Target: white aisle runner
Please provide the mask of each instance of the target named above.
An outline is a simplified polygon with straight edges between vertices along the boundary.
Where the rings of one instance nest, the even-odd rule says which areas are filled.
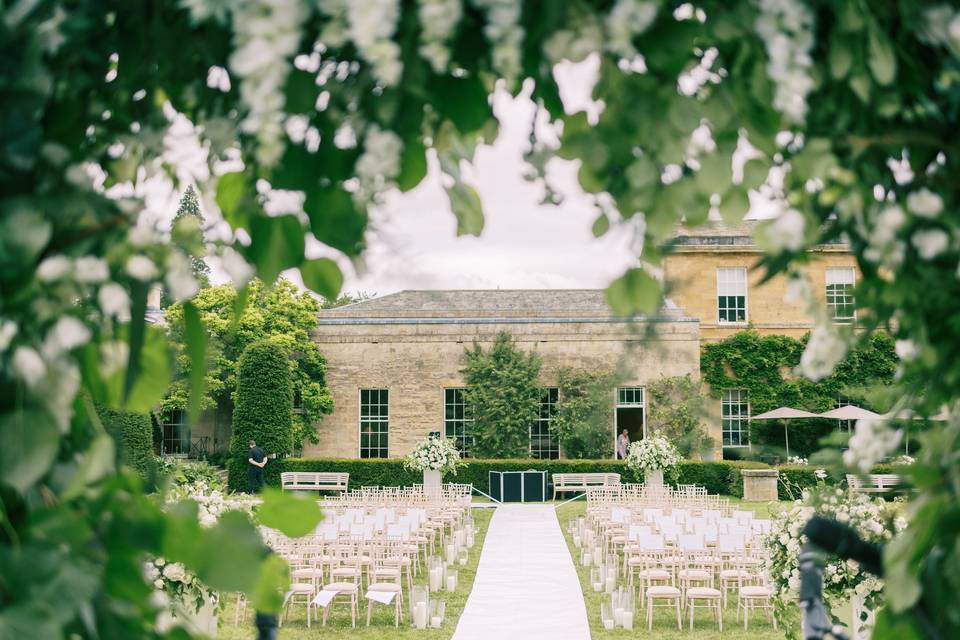
[[[590,634],[581,587],[552,505],[506,504],[498,507],[492,519],[484,544],[474,585],[452,640],[589,640]]]

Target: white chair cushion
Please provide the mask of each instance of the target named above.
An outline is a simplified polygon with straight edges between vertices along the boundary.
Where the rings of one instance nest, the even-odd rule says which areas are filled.
[[[700,598],[721,598],[721,592],[717,589],[706,587],[693,587],[686,590],[687,597]]]
[[[675,587],[662,585],[660,586],[652,586],[646,589],[645,593],[649,597],[680,597],[680,590]]]
[[[368,591],[395,592],[401,592],[401,585],[393,583],[374,583],[368,586]]]
[[[763,586],[746,586],[740,588],[739,592],[741,596],[750,597],[768,597],[772,596],[772,591],[769,587]]]
[[[334,582],[328,584],[323,587],[323,591],[335,591],[339,593],[349,593],[356,592],[358,588],[358,585],[354,583],[340,582]]]
[[[315,589],[314,585],[310,583],[291,583],[289,590],[292,593],[300,594],[307,593],[312,593]]]
[[[661,569],[649,569],[641,571],[639,574],[642,578],[656,579],[669,579],[673,575],[669,571]]]

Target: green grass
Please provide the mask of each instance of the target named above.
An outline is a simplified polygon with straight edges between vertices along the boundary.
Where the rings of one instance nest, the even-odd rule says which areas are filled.
[[[494,509],[473,509],[473,519],[479,530],[465,566],[458,566],[458,587],[455,593],[439,592],[437,596],[446,602],[445,618],[442,627],[438,629],[417,630],[410,627],[409,600],[404,601],[405,617],[399,628],[394,627],[394,607],[375,604],[370,628],[366,626],[366,599],[360,598],[357,628],[351,628],[349,608],[341,603],[336,603],[331,611],[327,626],[322,628],[316,619],[309,630],[306,626],[305,606],[295,606],[280,630],[279,636],[281,640],[312,640],[316,638],[335,637],[347,640],[390,640],[406,638],[415,638],[419,640],[446,640],[452,637],[473,585],[483,544]],[[218,640],[251,640],[256,637],[252,624],[252,613],[248,613],[246,621],[237,626],[233,625],[236,597],[231,595],[220,617]],[[415,584],[425,584],[426,572],[422,571],[415,579]]]
[[[584,596],[592,638],[596,640],[641,639],[662,640],[781,640],[784,636],[782,631],[774,631],[770,622],[763,614],[755,613],[751,615],[748,631],[744,631],[742,622],[735,621],[735,596],[731,597],[723,617],[723,633],[719,632],[709,612],[705,610],[696,612],[694,632],[688,629],[688,616],[684,616],[684,627],[682,631],[677,629],[675,615],[672,610],[654,608],[653,631],[647,631],[645,613],[640,610],[638,601],[635,625],[633,630],[618,628],[611,630],[604,629],[600,617],[601,602],[610,597],[605,594],[594,592],[589,584],[591,567],[583,567],[577,559],[580,551],[573,544],[572,536],[567,530],[567,521],[584,514],[586,510],[586,503],[578,500],[558,508],[557,513],[565,539],[575,564]],[[747,503],[732,498],[738,509],[753,510],[757,517],[766,518],[771,510],[777,503],[768,504]]]

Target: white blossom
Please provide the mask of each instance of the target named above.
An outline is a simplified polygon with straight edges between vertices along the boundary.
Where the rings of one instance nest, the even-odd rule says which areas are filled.
[[[130,316],[131,301],[126,291],[121,285],[112,282],[104,285],[99,290],[97,299],[102,312],[106,317],[115,317],[119,320],[124,321],[129,320]]]
[[[604,33],[599,22],[594,19],[584,19],[577,22],[571,30],[559,30],[553,33],[543,44],[544,54],[551,63],[558,63],[564,60],[575,62],[581,62],[592,53],[602,49],[604,41]]]
[[[895,350],[898,357],[903,361],[912,361],[918,357],[920,350],[916,343],[912,340],[907,339],[895,340]]]
[[[167,261],[167,271],[165,279],[170,296],[178,302],[191,298],[197,293],[199,286],[193,275],[190,261],[182,252],[175,250],[169,254]]]
[[[814,18],[807,5],[789,0],[758,0],[759,14],[753,27],[765,43],[768,57],[767,73],[775,86],[773,106],[792,123],[803,124],[808,108],[806,99],[814,84],[810,71],[812,67],[810,52],[814,42],[813,32]]]
[[[461,20],[462,10],[460,0],[419,0],[419,16],[421,27],[421,42],[419,50],[422,57],[426,59],[436,73],[440,74],[446,71],[450,61],[450,50],[447,43],[455,34],[457,23]]]
[[[830,375],[838,364],[846,355],[848,348],[847,342],[841,338],[831,326],[821,321],[813,329],[800,361],[800,369],[804,376],[814,381],[818,381]]]
[[[43,347],[43,352],[46,358],[51,360],[64,353],[87,343],[91,337],[91,332],[80,320],[72,316],[61,316],[56,323],[47,334]]]
[[[111,376],[118,371],[124,368],[129,357],[129,345],[124,341],[109,340],[102,343],[99,350],[100,354],[100,358],[99,369],[102,376],[106,378]]]
[[[623,58],[634,58],[638,53],[632,43],[633,38],[645,32],[655,20],[658,10],[658,3],[644,0],[617,0],[606,19],[606,30],[607,34],[606,49]]]
[[[628,468],[646,471],[651,470],[663,470],[671,468],[681,461],[681,456],[672,443],[657,430],[653,435],[631,443],[628,449],[625,463]]]
[[[126,264],[126,271],[132,277],[138,280],[146,282],[151,280],[158,275],[158,271],[154,263],[148,257],[141,255],[134,255],[129,258]]]
[[[44,259],[39,265],[37,269],[36,275],[38,279],[44,282],[51,282],[59,280],[66,276],[70,271],[72,267],[70,259],[62,255],[55,255]]]
[[[788,209],[779,215],[775,221],[767,228],[765,234],[767,239],[775,250],[780,251],[786,250],[797,251],[804,247],[805,239],[806,220],[802,213],[795,209]]]
[[[46,373],[46,365],[38,352],[32,348],[24,346],[20,346],[15,349],[11,363],[12,370],[16,377],[20,378],[29,387],[34,387],[43,379]]]
[[[225,247],[221,255],[221,265],[230,277],[236,287],[241,287],[247,283],[254,275],[254,268],[246,261],[242,255],[231,247]]]
[[[356,173],[361,185],[361,194],[368,197],[378,192],[395,180],[400,172],[400,162],[403,145],[401,140],[394,132],[387,130],[382,130],[376,125],[371,125],[367,131],[364,140],[364,150],[357,160],[355,167]]]
[[[7,319],[0,319],[0,355],[2,355],[7,349],[18,331],[18,326],[14,321]]]
[[[843,454],[843,459],[845,464],[858,467],[861,472],[867,473],[879,462],[891,452],[900,444],[903,434],[901,430],[890,429],[883,421],[872,419],[862,419],[857,421],[854,434],[848,442],[848,448]]]
[[[163,569],[162,574],[165,579],[175,581],[183,581],[186,576],[186,572],[184,566],[179,563],[169,563]]]
[[[329,16],[336,29],[325,30],[320,39],[332,46],[339,46],[338,40],[348,38],[353,42],[362,58],[371,65],[374,76],[386,86],[394,86],[399,83],[402,72],[401,52],[399,45],[391,39],[395,32],[400,14],[399,0],[367,0],[363,2],[357,2],[345,0],[321,0],[319,7],[322,12]]]
[[[142,248],[154,244],[157,240],[157,234],[152,228],[146,225],[139,224],[130,228],[128,232],[128,240],[133,246]]]
[[[943,201],[940,195],[925,188],[908,194],[906,202],[907,208],[916,215],[925,218],[935,218],[940,214],[943,209]]]
[[[949,237],[946,232],[940,229],[925,229],[914,232],[911,241],[921,258],[925,260],[932,260],[946,250],[949,246]]]
[[[487,21],[483,30],[485,36],[492,46],[492,57],[494,69],[506,80],[508,85],[512,85],[521,72],[521,47],[524,35],[523,30],[519,23],[521,7],[521,3],[511,0],[473,0],[473,4],[487,12]]]
[[[76,259],[74,263],[74,276],[77,281],[83,283],[98,283],[106,280],[109,276],[109,270],[106,261],[93,255],[88,255]]]

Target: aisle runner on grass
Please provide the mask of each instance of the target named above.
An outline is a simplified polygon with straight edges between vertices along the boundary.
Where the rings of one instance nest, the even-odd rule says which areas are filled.
[[[498,507],[492,519],[484,544],[474,585],[452,640],[589,640],[590,635],[582,592],[576,572],[552,505],[507,504]]]

